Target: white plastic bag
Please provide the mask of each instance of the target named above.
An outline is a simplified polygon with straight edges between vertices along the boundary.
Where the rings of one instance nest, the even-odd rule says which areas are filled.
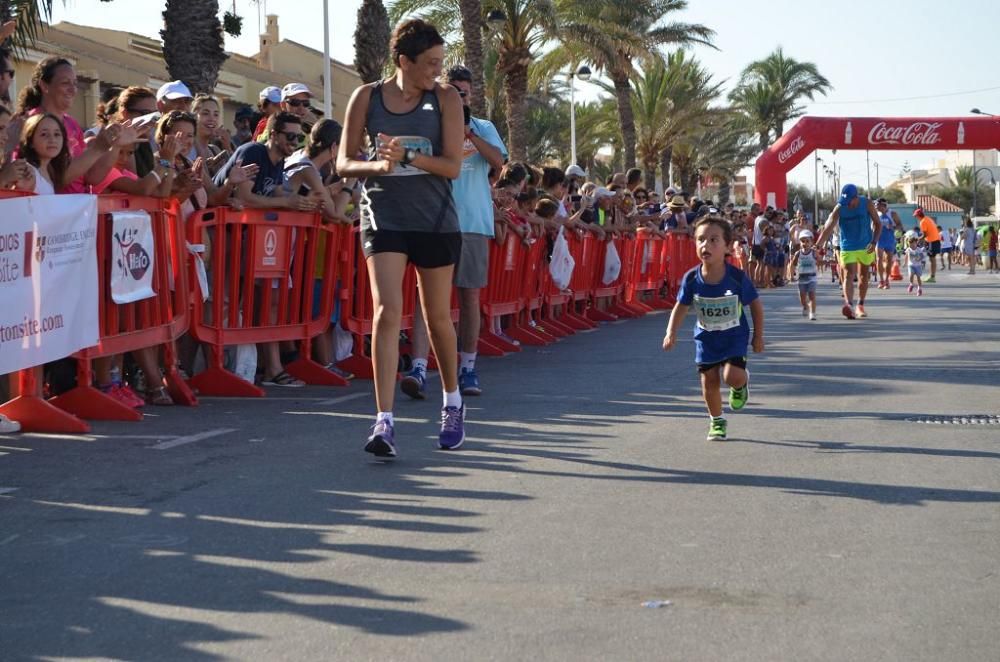
[[[255,344],[243,344],[239,345],[228,345],[224,347],[224,368],[234,373],[251,384],[255,383],[257,364],[257,349]],[[223,328],[228,328],[228,301],[223,304],[223,315],[222,324]],[[242,328],[243,322],[242,311],[238,312],[238,326]]]
[[[550,273],[554,283],[559,290],[567,289],[570,283],[575,265],[575,262],[570,252],[569,246],[564,234],[564,228],[560,227],[556,238],[554,244],[549,267]]]
[[[621,260],[615,245],[613,241],[608,241],[605,258],[604,272],[602,282],[604,285],[608,285],[615,281],[619,276],[621,269]]]

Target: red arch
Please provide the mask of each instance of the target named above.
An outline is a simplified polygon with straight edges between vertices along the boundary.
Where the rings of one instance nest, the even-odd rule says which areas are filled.
[[[756,160],[755,200],[761,204],[785,209],[787,204],[786,173],[817,149],[860,150],[904,150],[993,149],[1000,148],[1000,117],[914,118],[847,117],[841,118],[804,116]]]

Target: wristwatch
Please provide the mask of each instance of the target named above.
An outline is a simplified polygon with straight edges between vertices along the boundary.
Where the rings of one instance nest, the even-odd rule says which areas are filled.
[[[404,165],[408,165],[416,158],[419,153],[415,150],[411,148],[406,148],[401,162]]]

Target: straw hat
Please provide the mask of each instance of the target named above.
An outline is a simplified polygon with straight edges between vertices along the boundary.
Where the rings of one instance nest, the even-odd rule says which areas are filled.
[[[684,209],[686,205],[683,197],[678,195],[677,196],[673,196],[667,206],[669,210],[675,211],[679,211]]]

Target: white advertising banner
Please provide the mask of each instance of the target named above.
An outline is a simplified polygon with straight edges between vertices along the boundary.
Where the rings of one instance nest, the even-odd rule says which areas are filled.
[[[152,286],[155,260],[155,249],[150,215],[145,211],[112,212],[113,225],[112,240],[111,293],[113,301],[118,304],[125,304],[153,297],[155,293]]]
[[[97,344],[99,337],[99,303],[96,244],[97,218],[97,197],[88,195],[44,195],[0,199],[0,342],[0,374],[9,373],[65,357],[81,349]]]

